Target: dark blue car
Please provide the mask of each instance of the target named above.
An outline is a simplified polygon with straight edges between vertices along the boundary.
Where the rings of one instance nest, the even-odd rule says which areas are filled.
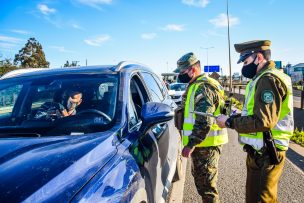
[[[165,200],[174,175],[180,175],[181,163],[179,154],[181,144],[179,132],[174,126],[173,116],[176,105],[171,99],[164,84],[150,69],[135,63],[122,62],[117,65],[38,70],[27,73],[17,74],[0,79],[0,202],[131,202],[161,202]],[[82,95],[79,99],[75,99],[75,94]]]

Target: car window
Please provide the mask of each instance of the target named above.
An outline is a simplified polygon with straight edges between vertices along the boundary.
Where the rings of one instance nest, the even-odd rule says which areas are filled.
[[[167,97],[168,95],[167,88],[163,81],[161,81],[161,80],[158,76],[154,75],[153,76],[154,78],[158,84],[160,88],[163,95],[163,97]]]
[[[11,115],[14,106],[16,102],[21,90],[23,86],[22,84],[17,84],[6,88],[2,90],[0,90],[0,117],[4,116],[8,116]]]
[[[27,78],[23,80],[15,80],[9,87],[5,80],[0,82],[0,133],[7,132],[6,126],[15,126],[15,128],[9,132],[21,134],[26,132],[27,134],[34,133],[42,136],[57,135],[70,135],[74,133],[86,134],[87,133],[107,130],[115,116],[117,96],[118,80],[116,75],[105,75],[95,77],[91,75],[83,76],[75,75],[47,76],[43,79]],[[22,96],[17,96],[22,93]],[[27,84],[26,86],[21,84]]]
[[[141,81],[137,75],[136,75],[134,76],[133,76],[130,82],[130,100],[128,109],[129,111],[129,129],[130,129],[136,125],[138,124],[141,119],[141,112],[143,104],[149,101],[148,95]]]
[[[130,93],[129,101],[128,106],[129,104],[128,108],[129,116],[129,120],[128,125],[129,123],[129,129],[130,129],[137,124],[139,120],[138,119],[135,107],[132,99],[132,95]]]
[[[150,95],[152,96],[152,100],[155,102],[162,102],[164,99],[164,97],[161,90],[159,86],[151,74],[147,73],[142,73],[142,75],[146,84],[148,89],[149,89]]]
[[[170,86],[170,90],[183,91],[185,91],[187,87],[187,84],[171,84]]]

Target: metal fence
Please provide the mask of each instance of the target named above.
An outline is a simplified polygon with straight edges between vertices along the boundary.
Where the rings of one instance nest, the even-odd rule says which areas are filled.
[[[304,93],[303,88],[302,86],[302,90],[296,89],[294,87],[293,92],[293,96],[296,97],[300,97],[300,108],[303,109],[304,109]],[[243,94],[245,94],[246,85],[242,84],[233,84],[232,87],[232,93]],[[224,84],[223,86],[225,90],[229,90],[229,84]]]

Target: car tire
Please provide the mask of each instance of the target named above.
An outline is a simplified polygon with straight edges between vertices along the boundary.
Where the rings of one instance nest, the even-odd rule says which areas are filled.
[[[182,161],[183,163],[182,154],[182,145],[181,136],[179,136],[180,138],[178,144],[178,151],[176,164],[176,168],[175,173],[173,178],[173,182],[177,181],[182,179],[183,175],[183,165]]]

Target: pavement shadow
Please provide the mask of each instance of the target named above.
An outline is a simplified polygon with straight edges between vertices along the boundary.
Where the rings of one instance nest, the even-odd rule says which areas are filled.
[[[304,156],[303,156],[295,151],[293,149],[289,148],[286,153],[286,155],[289,160],[303,171],[304,171]]]

